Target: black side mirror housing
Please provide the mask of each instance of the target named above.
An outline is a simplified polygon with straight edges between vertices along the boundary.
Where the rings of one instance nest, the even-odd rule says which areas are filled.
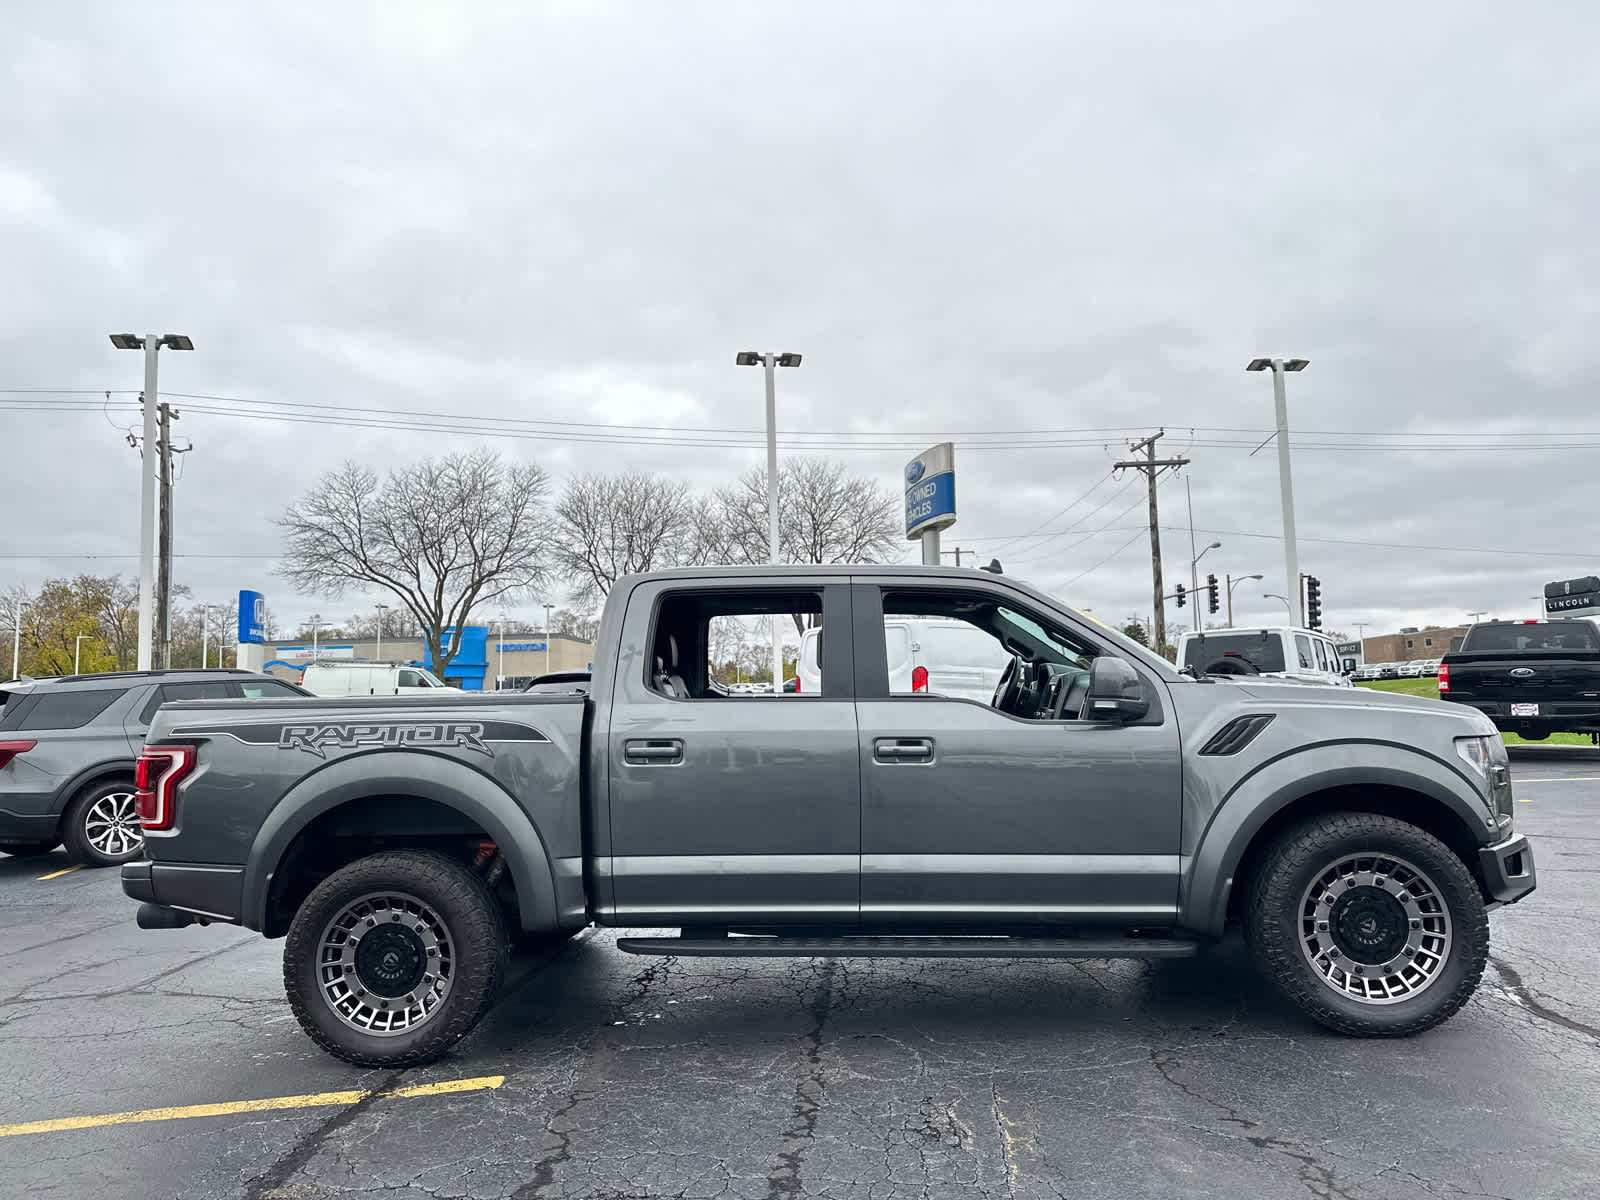
[[[1092,662],[1089,685],[1087,709],[1090,720],[1123,723],[1136,721],[1147,715],[1150,709],[1150,703],[1141,680],[1135,669],[1122,659],[1103,655]]]

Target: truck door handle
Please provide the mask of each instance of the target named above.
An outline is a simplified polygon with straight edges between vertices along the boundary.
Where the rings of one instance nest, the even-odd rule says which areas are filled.
[[[874,757],[876,761],[887,764],[902,763],[926,763],[934,760],[934,743],[932,739],[919,737],[903,737],[899,738],[877,738],[874,743]]]
[[[624,743],[624,758],[627,763],[635,765],[669,765],[681,763],[683,759],[683,741],[676,739],[632,739]]]

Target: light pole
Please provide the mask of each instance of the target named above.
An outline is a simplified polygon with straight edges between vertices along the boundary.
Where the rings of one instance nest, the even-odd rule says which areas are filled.
[[[1228,598],[1227,606],[1228,624],[1231,629],[1233,625],[1232,598],[1232,590],[1238,583],[1248,580],[1262,580],[1264,576],[1258,573],[1235,578],[1230,575],[1225,577],[1227,586]]]
[[[1287,597],[1278,594],[1270,593],[1264,593],[1264,598],[1276,599],[1284,603],[1289,611],[1291,625],[1294,625],[1294,610]]]
[[[375,605],[378,614],[377,623],[375,660],[382,662],[382,638],[385,615],[391,606],[379,603]]]
[[[210,615],[217,607],[213,605],[204,605],[202,609],[202,670],[207,669],[208,663],[208,636]],[[219,635],[219,670],[223,667],[222,643]]]
[[[1290,605],[1290,624],[1297,627],[1303,625],[1298,609],[1300,592],[1294,517],[1292,482],[1284,373],[1301,371],[1309,364],[1307,359],[1256,358],[1247,365],[1248,372],[1271,370],[1273,378],[1286,570],[1286,590],[1296,598]]]
[[[775,372],[777,367],[799,368],[802,358],[801,354],[744,351],[736,355],[736,366],[763,366],[765,371],[767,452],[767,493],[770,561],[774,566],[780,563],[777,455],[775,425]],[[773,692],[778,696],[783,696],[783,667],[779,615],[774,613],[771,619]]]
[[[318,645],[318,630],[321,622],[320,614],[312,614],[309,620],[311,628],[313,645],[312,649],[311,662],[314,664],[318,659],[319,646]]]
[[[498,659],[497,670],[497,691],[503,687],[504,673],[504,644],[506,632],[506,621],[503,615],[499,621],[499,640],[497,646]]]
[[[1477,623],[1478,618],[1487,615],[1489,610],[1480,610],[1476,611],[1469,611],[1467,615],[1469,616],[1469,622],[1473,624]]]
[[[94,636],[95,635],[75,635],[74,652],[74,677],[80,673],[80,663],[81,641]]]
[[[546,616],[545,643],[546,653],[545,674],[550,673],[551,657],[551,640],[552,636],[550,626],[551,622],[550,616],[553,605],[546,602],[543,606]]]
[[[1190,596],[1195,610],[1193,623],[1196,633],[1202,630],[1202,620],[1200,610],[1197,567],[1198,563],[1210,550],[1221,548],[1221,542],[1212,542],[1191,560],[1191,589]]]
[[[116,349],[127,350],[143,349],[145,355],[141,491],[140,564],[137,670],[150,670],[154,643],[154,592],[157,494],[156,487],[159,468],[157,417],[157,363],[159,350],[164,347],[191,352],[195,347],[189,337],[179,334],[155,335],[111,334],[110,339]]]

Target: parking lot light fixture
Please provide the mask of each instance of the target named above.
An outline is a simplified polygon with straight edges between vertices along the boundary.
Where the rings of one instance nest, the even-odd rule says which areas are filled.
[[[1294,516],[1292,477],[1284,373],[1303,371],[1309,362],[1305,359],[1255,358],[1247,364],[1247,371],[1256,372],[1271,370],[1273,380],[1278,451],[1286,577],[1286,591],[1295,598],[1290,603],[1291,625],[1298,627],[1302,624],[1299,611],[1300,590]]]
[[[774,566],[780,563],[778,475],[775,424],[775,372],[777,367],[799,368],[802,358],[801,354],[790,352],[781,353],[744,351],[736,354],[736,366],[764,366],[766,387],[767,477],[769,560]],[[774,613],[772,620],[772,674],[774,694],[782,696],[783,670],[780,617]]]
[[[1269,593],[1264,593],[1262,598],[1275,599],[1284,603],[1289,613],[1290,621],[1290,625],[1294,626],[1295,621],[1293,608],[1290,603],[1287,597],[1279,594]]]

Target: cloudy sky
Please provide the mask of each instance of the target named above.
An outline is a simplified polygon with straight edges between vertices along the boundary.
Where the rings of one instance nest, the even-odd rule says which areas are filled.
[[[109,346],[110,331],[186,332],[196,353],[163,352],[162,389],[178,407],[189,452],[176,493],[176,576],[207,602],[258,587],[285,622],[358,605],[296,596],[272,574],[282,508],[344,457],[385,466],[489,442],[552,472],[649,469],[709,488],[763,462],[761,375],[732,365],[740,348],[803,352],[805,365],[779,379],[781,453],[830,452],[897,489],[905,459],[937,439],[956,442],[960,520],[944,537],[1109,618],[1150,612],[1150,570],[1140,476],[1109,477],[1129,442],[1164,427],[1161,449],[1194,460],[1160,491],[1168,581],[1188,577],[1187,479],[1206,570],[1267,576],[1235,591],[1240,620],[1273,620],[1284,579],[1276,458],[1269,377],[1243,370],[1259,354],[1311,359],[1289,387],[1301,568],[1322,578],[1328,626],[1345,630],[1531,614],[1544,581],[1600,571],[1594,538],[1600,423],[1591,398],[1600,320],[1600,76],[1592,67],[1600,16],[1588,3],[1223,4],[979,3],[167,4],[146,8],[70,2],[19,8],[0,47],[0,463],[0,587],[83,571],[136,573],[138,460],[125,441],[141,360]],[[448,432],[405,430],[375,412],[448,414]]]

